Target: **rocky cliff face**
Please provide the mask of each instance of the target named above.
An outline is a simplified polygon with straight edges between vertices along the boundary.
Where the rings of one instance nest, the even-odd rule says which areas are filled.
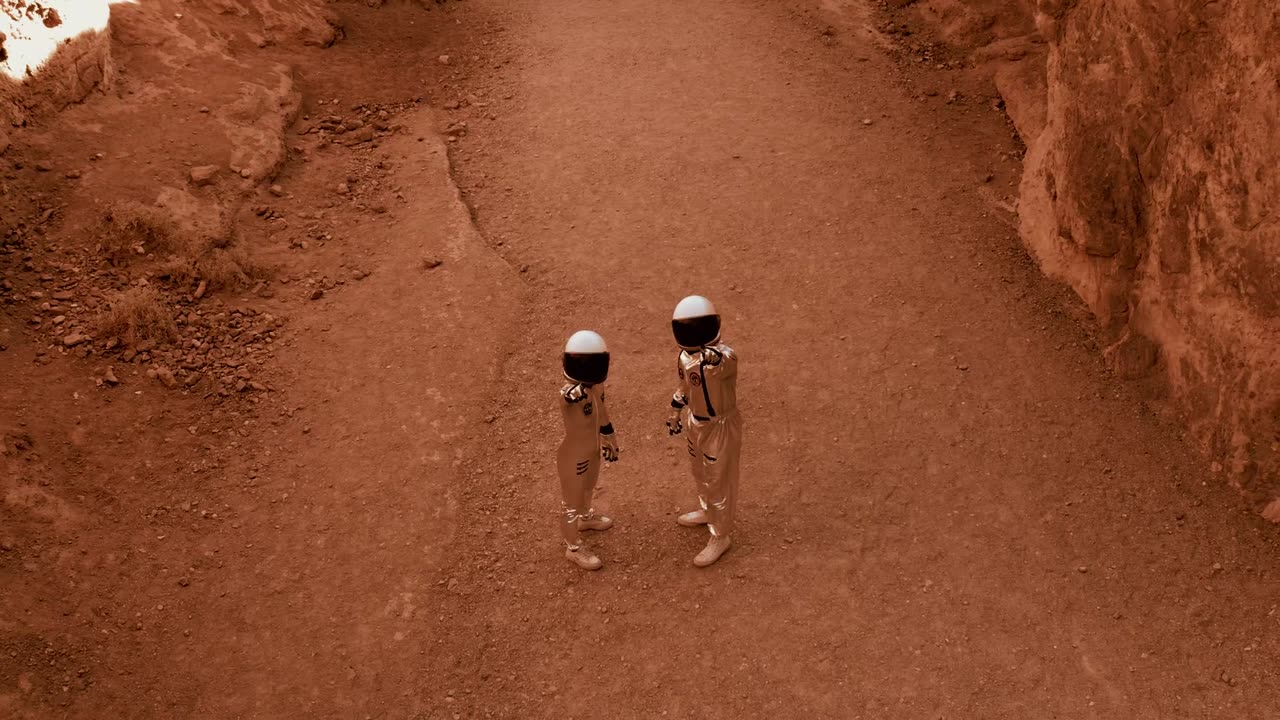
[[[1048,272],[1068,281],[1089,304],[1115,342],[1109,352],[1118,370],[1129,375],[1161,370],[1192,431],[1244,489],[1266,495],[1275,492],[1280,421],[1280,53],[1280,7],[1272,3],[1210,3],[1193,0],[1041,0],[1036,23],[1048,46],[1046,127],[1031,141],[1021,191],[1022,233]]]
[[[1271,502],[1280,490],[1280,56],[1280,5],[1272,2],[1207,2],[1203,0],[920,0],[915,8],[949,40],[975,48],[974,59],[990,68],[1027,149],[1019,206],[1022,236],[1046,273],[1071,285],[1098,317],[1113,368],[1124,377],[1157,377],[1193,435],[1216,459],[1215,466],[1256,500]]]
[[[4,143],[5,125],[21,126],[34,116],[80,101],[96,88],[110,84],[115,74],[108,29],[109,0],[47,0],[43,2],[31,2],[27,0],[0,0],[0,122],[0,144]]]

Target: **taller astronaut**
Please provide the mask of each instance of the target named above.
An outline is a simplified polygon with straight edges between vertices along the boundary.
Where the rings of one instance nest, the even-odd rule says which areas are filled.
[[[584,569],[598,570],[603,562],[581,544],[581,530],[607,531],[613,524],[613,519],[595,513],[592,502],[602,459],[611,462],[618,460],[619,449],[606,406],[603,384],[609,372],[609,354],[604,339],[597,333],[585,330],[574,333],[565,345],[563,356],[563,374],[568,383],[562,387],[558,401],[566,433],[557,453],[557,466],[562,496],[560,527],[566,547],[566,558]]]
[[[722,342],[720,317],[710,300],[700,296],[689,296],[680,301],[673,312],[672,326],[675,339],[681,350],[678,360],[679,384],[671,400],[672,412],[666,424],[672,436],[685,432],[700,508],[677,517],[677,523],[688,528],[706,524],[710,532],[708,543],[693,561],[696,566],[705,567],[714,563],[730,548],[737,492],[743,420],[737,409],[736,388],[738,358],[734,350]]]

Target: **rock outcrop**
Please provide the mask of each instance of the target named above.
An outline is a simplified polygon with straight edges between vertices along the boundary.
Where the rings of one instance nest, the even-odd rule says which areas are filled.
[[[1269,501],[1280,491],[1280,52],[1280,5],[1269,2],[1214,3],[1197,0],[924,0],[918,6],[950,39],[959,36],[980,47],[973,58],[989,65],[1027,150],[1019,204],[1021,235],[1046,273],[1071,285],[1098,318],[1110,362],[1122,377],[1158,377],[1193,435],[1234,482],[1256,500]]]
[[[98,88],[110,86],[115,74],[108,23],[110,12],[108,0],[43,0],[37,3],[26,0],[0,0],[0,127],[7,125],[20,126],[44,113],[60,110],[70,104],[81,101]]]

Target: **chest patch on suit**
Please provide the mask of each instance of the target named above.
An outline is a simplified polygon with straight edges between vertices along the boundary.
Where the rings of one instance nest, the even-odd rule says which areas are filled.
[[[593,404],[589,401],[584,404],[583,408],[583,412],[585,416],[591,416],[593,413]]]
[[[695,372],[691,372],[689,375],[689,380],[690,384],[696,387],[701,385],[702,379],[699,373]]]

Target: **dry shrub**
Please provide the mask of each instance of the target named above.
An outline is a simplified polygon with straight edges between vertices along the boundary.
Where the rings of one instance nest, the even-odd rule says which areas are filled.
[[[103,220],[105,227],[100,243],[102,253],[113,264],[121,263],[134,256],[151,253],[171,251],[182,244],[176,226],[158,208],[151,208],[135,202],[122,202],[112,206],[104,213]]]
[[[112,264],[120,264],[133,257],[147,255],[160,258],[154,265],[153,275],[180,286],[189,285],[197,281],[206,281],[211,288],[228,287],[246,287],[269,275],[268,268],[252,259],[247,251],[235,246],[233,229],[226,223],[218,223],[215,229],[204,231],[184,231],[160,209],[130,202],[113,205],[104,215],[105,230],[101,243],[102,252]]]
[[[243,248],[231,246],[222,238],[207,238],[188,247],[186,252],[177,253],[160,264],[155,274],[178,285],[187,285],[200,280],[206,281],[210,287],[246,287],[269,274],[266,267],[254,261]]]
[[[170,311],[161,295],[150,287],[135,287],[127,290],[111,301],[108,309],[98,317],[96,334],[100,337],[117,336],[127,345],[132,346],[148,341],[158,344],[171,341],[178,337],[178,331]]]

